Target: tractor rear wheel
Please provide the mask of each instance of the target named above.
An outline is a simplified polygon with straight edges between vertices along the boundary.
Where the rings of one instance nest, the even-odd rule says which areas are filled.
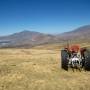
[[[67,51],[65,50],[61,50],[61,68],[68,71],[68,58],[69,56]]]
[[[84,66],[85,70],[90,71],[90,51],[88,50],[87,49],[84,53],[85,59],[85,65]]]

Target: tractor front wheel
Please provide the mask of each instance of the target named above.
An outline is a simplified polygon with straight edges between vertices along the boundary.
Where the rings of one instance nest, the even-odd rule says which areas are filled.
[[[68,71],[68,58],[69,56],[67,51],[65,50],[61,50],[61,68]]]
[[[85,70],[90,71],[90,51],[88,50],[87,49],[84,53],[85,59],[85,65],[84,66]]]

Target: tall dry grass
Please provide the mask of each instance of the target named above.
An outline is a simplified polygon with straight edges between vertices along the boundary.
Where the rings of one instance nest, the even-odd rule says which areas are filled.
[[[85,71],[80,72],[78,71],[73,73],[73,71],[65,71],[60,68],[60,51],[58,50],[53,50],[35,49],[0,49],[0,90],[90,90],[90,72],[83,72]]]

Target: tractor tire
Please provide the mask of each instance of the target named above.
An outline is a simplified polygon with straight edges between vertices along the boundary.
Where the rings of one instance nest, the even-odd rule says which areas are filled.
[[[84,66],[85,70],[90,71],[90,51],[88,50],[84,52],[85,60],[85,65]]]
[[[67,51],[65,50],[61,50],[61,68],[67,71],[68,71],[68,59],[67,59],[69,56]]]

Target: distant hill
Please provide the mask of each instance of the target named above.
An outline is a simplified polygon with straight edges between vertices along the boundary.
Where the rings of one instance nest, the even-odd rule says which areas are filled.
[[[24,31],[17,33],[15,33],[11,35],[0,37],[0,41],[4,43],[5,40],[5,42],[8,41],[10,42],[5,45],[8,47],[31,47],[35,45],[47,43],[49,42],[49,43],[53,41],[55,38],[55,36],[47,34],[45,34],[37,32],[30,31],[24,30]]]
[[[65,40],[77,41],[86,42],[90,42],[90,25],[85,25],[87,26],[83,26],[69,32],[64,32],[66,33],[59,34],[56,36],[58,39]]]
[[[72,31],[63,33],[62,34],[54,35],[41,33],[37,32],[24,30],[24,31],[12,34],[12,35],[5,36],[1,36],[0,39],[0,46],[3,47],[30,47],[42,44],[53,43],[59,43],[64,41],[69,40],[73,42],[73,41],[76,42],[90,42],[90,25],[85,25],[87,26],[83,26]]]

